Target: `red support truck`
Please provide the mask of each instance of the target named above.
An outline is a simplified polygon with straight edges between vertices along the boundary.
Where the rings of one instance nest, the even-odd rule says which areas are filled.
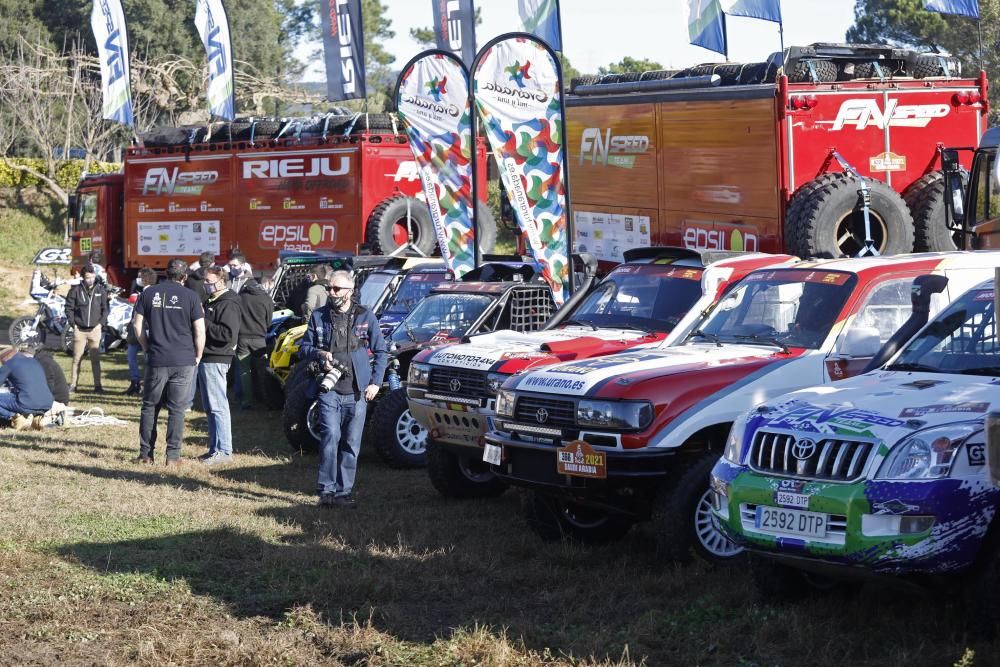
[[[850,169],[865,177],[870,196],[871,241],[880,254],[956,249],[954,233],[945,225],[941,146],[976,146],[985,128],[988,110],[986,77],[960,78],[954,60],[884,46],[818,44],[789,48],[782,72],[772,63],[701,65],[677,72],[663,71],[576,79],[567,100],[567,138],[577,252],[589,252],[606,261],[621,262],[623,250],[644,245],[682,245],[695,250],[741,250],[815,255],[856,256],[866,245],[859,181]]]
[[[205,138],[203,130],[162,132],[126,151],[122,173],[88,176],[79,183],[71,210],[73,259],[78,266],[92,249],[103,249],[112,281],[120,284],[141,267],[164,268],[168,260],[178,256],[192,261],[204,250],[219,255],[239,248],[256,269],[274,268],[280,250],[337,250],[356,253],[364,243],[374,252],[391,253],[409,241],[427,255],[434,251],[436,239],[407,137],[388,115],[372,116],[367,124],[363,115],[318,127],[288,130],[288,122],[235,122]],[[492,249],[496,225],[485,206],[479,208],[484,247]],[[479,200],[486,202],[485,145],[479,147]]]

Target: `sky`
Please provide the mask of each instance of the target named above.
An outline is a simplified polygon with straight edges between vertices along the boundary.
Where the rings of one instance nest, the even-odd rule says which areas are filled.
[[[690,44],[687,29],[687,0],[561,0],[564,51],[571,64],[582,73],[595,73],[600,66],[619,61],[626,56],[658,62],[666,68],[678,68],[704,62],[720,62],[723,56]],[[785,46],[819,42],[843,42],[846,30],[853,22],[854,0],[782,0]],[[395,66],[401,66],[422,49],[409,35],[409,27],[427,27],[431,25],[432,0],[382,0],[396,36],[385,45],[396,58]],[[780,48],[777,25],[766,21],[728,17],[727,22],[730,58],[734,62],[761,61]],[[477,44],[482,45],[495,36],[518,28],[514,0],[477,0],[484,22],[477,28]],[[323,81],[325,74],[319,58],[308,68],[303,80]],[[318,41],[301,45],[296,54],[304,60],[319,47]]]

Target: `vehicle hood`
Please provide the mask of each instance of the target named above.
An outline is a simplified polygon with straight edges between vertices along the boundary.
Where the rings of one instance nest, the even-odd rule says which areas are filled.
[[[472,337],[469,343],[442,346],[437,348],[431,353],[426,353],[418,360],[436,365],[448,366],[510,374],[535,366],[614,353],[622,350],[644,345],[654,345],[663,340],[663,334],[649,336],[632,329],[599,329],[595,331],[591,327],[570,326],[560,329],[523,333],[508,331],[500,331]]]
[[[951,423],[980,420],[991,410],[1000,407],[1000,378],[932,373],[876,371],[827,385],[808,388],[786,394],[767,403],[768,411],[762,413],[759,408],[748,416],[754,430],[761,428],[779,428],[802,432],[872,437],[890,445],[917,430]]]
[[[669,376],[715,371],[720,368],[736,371],[743,366],[748,373],[768,364],[801,356],[803,350],[792,350],[788,355],[773,347],[729,344],[719,347],[713,344],[694,343],[677,347],[661,348],[640,348],[603,357],[574,362],[561,363],[521,374],[507,381],[505,388],[525,391],[579,396],[600,394],[618,398],[617,394],[625,394],[640,399],[639,384],[649,381],[656,381]],[[600,391],[606,387],[614,390]]]

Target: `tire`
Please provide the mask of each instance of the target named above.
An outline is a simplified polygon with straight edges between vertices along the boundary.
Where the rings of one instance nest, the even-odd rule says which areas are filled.
[[[820,82],[833,82],[837,80],[838,74],[838,69],[835,63],[829,60],[809,59],[803,59],[794,63],[793,67],[787,73],[789,81],[795,83],[806,83],[814,81],[810,62]]]
[[[720,529],[711,513],[709,474],[719,457],[718,451],[710,451],[701,455],[683,470],[661,490],[654,501],[652,517],[659,553],[668,559],[678,562],[687,562],[693,553],[705,561],[711,563],[730,563],[742,558],[744,550],[729,540]]]
[[[664,80],[673,78],[679,74],[679,70],[648,70],[650,71],[643,72],[641,76],[640,81]]]
[[[351,134],[361,134],[369,131],[378,130],[382,131],[386,130],[390,131],[402,131],[402,126],[395,114],[389,113],[374,113],[370,114],[361,114]]]
[[[930,77],[942,77],[946,75],[941,63],[942,59],[947,62],[951,77],[959,77],[961,74],[961,64],[956,58],[940,56],[933,54],[923,54],[917,57],[913,70],[913,76],[918,79]]]
[[[953,232],[946,227],[945,209],[945,181],[942,171],[935,171],[927,174],[915,182],[904,191],[903,197],[912,214],[914,227],[914,250],[918,252],[929,251],[951,251],[959,249],[962,241],[962,234]],[[962,171],[963,183],[967,185],[968,175]]]
[[[738,83],[744,66],[739,64],[725,63],[720,63],[714,64],[710,63],[696,66],[684,70],[681,75],[686,77],[705,76],[716,74],[720,76],[722,85],[732,85]]]
[[[34,326],[35,316],[24,316],[14,320],[9,326],[8,333],[10,345],[17,347],[17,346],[35,343],[44,343],[46,339],[46,332],[44,328]]]
[[[260,388],[262,396],[262,401],[268,410],[276,411],[284,409],[285,395],[284,388],[278,377],[268,370],[261,375]]]
[[[264,119],[256,122],[253,128],[253,135],[254,139],[263,139],[270,138],[278,134],[287,122],[271,119]]]
[[[282,426],[287,440],[292,449],[305,454],[315,454],[319,452],[320,444],[318,431],[315,427],[315,422],[310,423],[311,418],[315,417],[317,399],[310,390],[311,383],[300,382],[296,387],[286,387],[286,393],[282,416]]]
[[[426,453],[426,466],[431,483],[440,494],[446,497],[460,499],[495,497],[505,492],[509,486],[490,472],[488,464],[468,457],[464,458],[432,441],[428,441]]]
[[[409,212],[413,235],[413,243],[421,253],[428,256],[432,254],[437,243],[432,221],[426,203],[411,197],[392,197],[384,201],[373,209],[366,226],[366,240],[374,254],[391,254],[399,249],[401,236],[406,233],[406,219]]]
[[[570,82],[570,91],[573,92],[580,86],[591,85],[599,83],[601,79],[601,77],[597,75],[582,75],[584,76],[572,78]]]
[[[600,83],[604,84],[623,83],[628,83],[638,81],[640,78],[642,73],[636,72],[626,72],[622,73],[615,73],[606,75],[601,79]]]
[[[851,176],[841,173],[831,173],[803,186],[793,197],[788,209],[785,225],[785,244],[788,251],[803,257],[829,257],[856,256],[864,247],[864,230],[857,183]],[[876,247],[881,256],[912,252],[914,240],[913,220],[904,200],[885,183],[866,178],[872,201],[870,208],[872,235]]]
[[[381,459],[390,467],[400,469],[423,467],[426,461],[427,430],[417,422],[409,410],[405,387],[391,391],[382,398],[375,407],[370,427],[374,429],[374,449]]]
[[[759,62],[744,65],[740,74],[739,83],[745,85],[767,83],[773,83],[776,75],[777,69],[768,62]]]
[[[530,528],[543,540],[552,541],[563,539],[588,544],[602,544],[616,541],[624,537],[632,526],[632,521],[622,516],[580,505],[536,491],[525,491],[521,497],[522,512]]]

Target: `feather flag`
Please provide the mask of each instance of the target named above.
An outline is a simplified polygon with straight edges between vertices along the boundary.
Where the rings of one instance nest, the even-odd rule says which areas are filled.
[[[100,58],[103,99],[103,118],[129,125],[134,125],[130,85],[129,47],[124,14],[119,0],[94,0],[91,18],[92,27]]]
[[[235,90],[231,40],[227,16],[221,0],[197,0],[195,19],[195,23],[207,54],[209,70],[208,99],[211,113],[217,117],[232,121],[235,117],[235,103],[234,96]]]
[[[688,24],[690,43],[728,56],[725,19],[719,0],[688,0],[689,15]]]

